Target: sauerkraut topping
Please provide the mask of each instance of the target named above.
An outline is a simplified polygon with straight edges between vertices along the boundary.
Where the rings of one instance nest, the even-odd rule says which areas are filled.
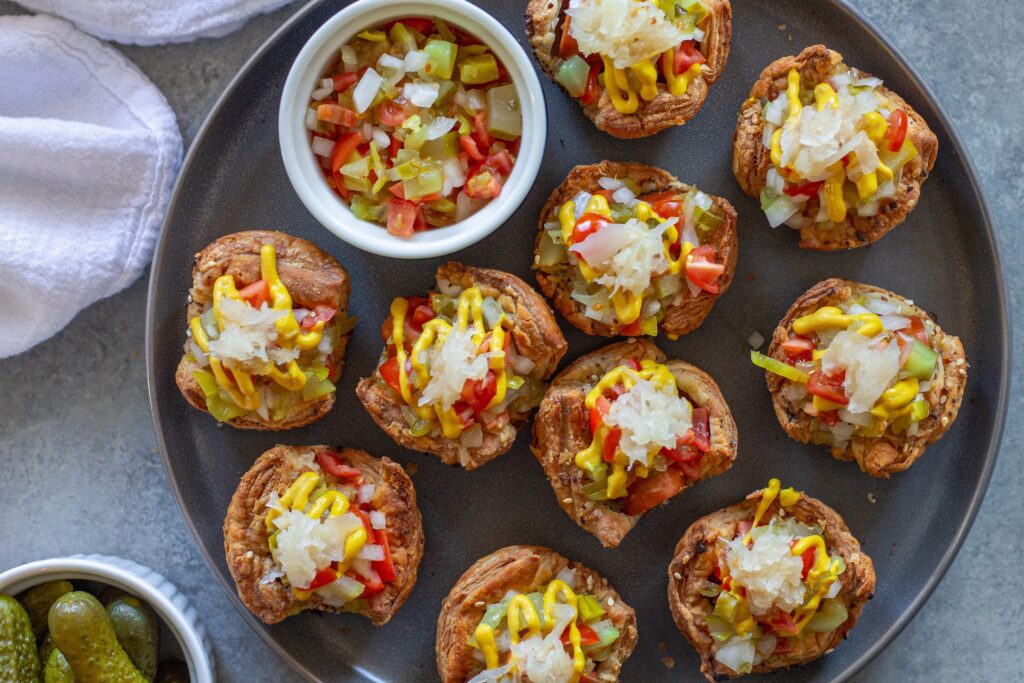
[[[685,31],[677,24],[669,20],[657,3],[645,0],[570,0],[569,8],[566,12],[571,18],[570,31],[582,54],[598,54],[610,59],[617,69],[625,69],[645,60],[651,59],[693,37],[693,31]]]
[[[264,521],[268,534],[268,543],[275,566],[261,581],[267,583],[278,581],[288,587],[296,600],[307,601],[315,594],[328,606],[340,608],[357,599],[368,597],[385,589],[383,585],[396,579],[385,529],[387,520],[372,507],[374,485],[364,483],[360,470],[346,464],[338,454],[319,450],[310,469],[300,474],[280,496],[274,491],[269,497]]]
[[[566,568],[557,577],[535,592],[523,593],[511,590],[497,603],[488,604],[469,641],[477,659],[484,667],[483,671],[470,679],[470,683],[496,683],[500,681],[524,681],[554,683],[570,683],[591,672],[610,654],[620,634],[619,630],[607,616],[608,612],[599,600],[584,592],[578,592],[574,572]]]
[[[780,345],[781,359],[768,359],[779,365],[766,368],[789,381],[782,394],[794,409],[815,419],[814,442],[845,449],[851,438],[874,438],[886,434],[914,436],[918,431],[920,422],[931,414],[930,390],[936,373],[940,369],[938,349],[934,346],[934,323],[907,304],[882,294],[871,293],[835,306],[824,306],[793,321],[789,338]]]
[[[830,632],[840,627],[847,618],[846,606],[836,598],[842,587],[839,577],[846,570],[842,557],[830,554],[822,530],[785,515],[785,510],[795,505],[802,497],[791,489],[782,490],[778,479],[772,479],[762,495],[753,518],[740,522],[732,538],[720,538],[715,548],[717,558],[713,573],[700,591],[710,601],[704,623],[715,642],[715,658],[736,673],[748,673],[755,666],[779,653],[788,652],[805,632]],[[764,514],[778,500],[777,512],[767,519]]]
[[[585,402],[589,412],[592,440],[588,447],[575,455],[574,463],[586,473],[590,482],[582,488],[588,499],[610,504],[621,499],[626,514],[640,514],[681,491],[688,479],[698,479],[701,456],[710,449],[710,421],[706,408],[694,408],[688,397],[679,390],[675,376],[667,366],[650,360],[628,362],[607,372],[587,394]]]
[[[378,368],[379,379],[394,392],[404,405],[402,409],[413,437],[442,435],[450,439],[458,438],[465,448],[481,446],[484,431],[497,432],[509,424],[512,414],[527,412],[539,402],[542,389],[540,382],[530,376],[534,366],[530,359],[518,354],[510,335],[514,322],[494,297],[484,297],[478,287],[459,289],[448,286],[428,298],[414,297],[394,299],[382,333],[387,347]]]
[[[335,309],[322,305],[310,310],[294,306],[289,291],[277,274],[277,256],[272,244],[264,244],[260,253],[260,279],[239,290],[232,275],[224,274],[214,282],[211,302],[201,314],[192,318],[189,325],[189,355],[198,367],[191,372],[203,391],[207,410],[220,422],[253,413],[268,422],[282,422],[300,401],[311,401],[335,392],[333,381],[338,375],[330,356],[353,321],[337,314]]]
[[[908,115],[885,95],[879,79],[863,75],[841,64],[828,80],[812,87],[803,83],[796,69],[789,72],[787,89],[771,101],[763,101],[764,146],[769,150],[772,162],[761,197],[762,206],[773,228],[783,223],[798,229],[814,224],[820,228],[827,228],[851,215],[869,217],[879,213],[881,202],[894,196],[904,166],[918,154],[907,133]]]
[[[714,243],[715,231],[721,227],[722,219],[714,210],[712,197],[696,189],[686,192],[670,191],[637,197],[629,179],[599,178],[599,193],[581,192],[558,208],[557,221],[548,224],[542,237],[536,267],[552,271],[571,269],[574,279],[573,300],[584,307],[584,315],[605,324],[621,326],[626,335],[656,335],[667,308],[706,293],[717,294],[725,267]]]

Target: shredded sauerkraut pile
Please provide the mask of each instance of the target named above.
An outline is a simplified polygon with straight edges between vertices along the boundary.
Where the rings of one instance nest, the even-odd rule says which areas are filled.
[[[609,426],[618,427],[623,431],[619,446],[629,459],[631,467],[638,462],[647,467],[650,463],[650,452],[658,452],[662,448],[675,448],[679,438],[683,437],[692,427],[692,405],[684,398],[679,396],[674,385],[659,387],[649,380],[639,380],[632,388],[613,402],[604,420]]]
[[[245,302],[224,297],[219,304],[219,309],[223,318],[223,327],[218,336],[209,342],[210,353],[238,369],[256,370],[262,368],[269,360],[278,363],[285,363],[298,356],[298,349],[287,350],[279,347],[275,343],[277,339],[276,321],[291,313],[290,312],[271,309],[265,305],[259,309],[254,308]]]
[[[810,528],[796,521],[772,519],[766,527],[759,527],[752,535],[754,544],[748,549],[743,542],[743,535],[728,543],[727,563],[733,580],[746,589],[748,602],[752,613],[756,615],[766,614],[775,606],[788,613],[802,605],[806,594],[806,587],[802,579],[803,562],[801,557],[792,555],[790,545],[793,540],[811,534]]]
[[[567,12],[571,19],[570,34],[577,41],[581,54],[599,54],[610,58],[616,68],[627,68],[643,60],[658,56],[663,52],[673,48],[683,41],[692,38],[693,34],[680,30],[654,2],[631,0],[571,0]]]
[[[274,493],[267,507],[281,512],[274,522],[278,530],[276,557],[291,586],[309,586],[315,577],[318,567],[323,567],[344,559],[345,542],[349,534],[363,523],[351,513],[336,517],[329,516],[322,520],[310,518],[302,511],[288,509],[281,505]]]
[[[441,404],[446,411],[459,399],[466,382],[470,380],[481,380],[488,372],[490,353],[477,355],[477,344],[473,341],[471,329],[462,330],[453,327],[443,345],[437,346],[423,353],[428,355],[428,359],[416,359],[429,365],[430,369],[430,379],[419,400],[420,406]]]

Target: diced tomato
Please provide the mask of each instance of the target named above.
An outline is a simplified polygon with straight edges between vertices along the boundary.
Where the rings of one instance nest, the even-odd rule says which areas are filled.
[[[818,418],[828,426],[835,426],[839,419],[838,410],[832,410],[828,411],[822,411],[818,413]]]
[[[388,539],[384,529],[376,529],[374,532],[375,543],[382,547],[385,559],[372,562],[372,568],[377,571],[382,581],[387,582],[392,582],[395,578],[395,571]]]
[[[385,361],[379,368],[380,375],[388,385],[392,389],[397,393],[401,393],[399,378],[399,369],[397,356],[393,356]]]
[[[603,460],[606,462],[613,462],[622,436],[622,430],[616,427],[609,430],[605,438],[603,446]]]
[[[674,463],[681,464],[685,463],[692,464],[698,462],[701,456],[701,451],[689,443],[678,443],[675,449],[662,448],[661,453]]]
[[[803,563],[801,579],[805,580],[814,564],[816,552],[813,547],[807,549],[801,556]]]
[[[301,322],[301,327],[305,330],[312,329],[319,322],[329,323],[336,313],[335,309],[327,306],[317,305]]]
[[[334,90],[339,93],[341,93],[345,91],[359,80],[359,76],[358,72],[353,71],[335,75],[332,77]]]
[[[485,430],[494,433],[500,432],[510,421],[510,415],[507,409],[499,414],[495,415],[486,411],[480,413],[476,416]]]
[[[488,170],[484,170],[476,173],[467,180],[465,187],[465,191],[468,196],[475,198],[480,198],[491,199],[499,195],[503,186],[503,181],[495,174]]]
[[[930,341],[923,323],[922,319],[918,317],[911,317],[909,331],[910,335],[914,337],[923,343],[929,345]]]
[[[781,655],[789,653],[792,649],[792,646],[787,638],[777,638],[775,647],[773,651],[773,655]]]
[[[647,478],[637,478],[628,489],[624,510],[627,515],[638,515],[655,507],[682,491],[685,486],[684,474],[675,468],[669,468],[662,472],[656,472]]]
[[[578,244],[583,241],[590,235],[611,224],[611,220],[603,215],[595,213],[584,213],[576,222],[574,226],[571,239],[573,245]]]
[[[643,335],[643,332],[641,324],[641,320],[638,319],[632,323],[626,325],[621,328],[621,334],[624,336],[639,336]]]
[[[389,234],[395,235],[401,237],[410,237],[413,233],[417,215],[417,206],[411,202],[395,198],[389,200],[386,213],[387,221],[387,230]]]
[[[378,120],[384,125],[397,127],[402,125],[409,116],[408,112],[402,105],[397,103],[393,100],[386,100],[377,107],[376,112]]]
[[[371,578],[369,579],[355,572],[350,572],[348,575],[364,585],[364,590],[360,597],[368,597],[379,593],[384,590],[384,584],[378,571],[371,567]]]
[[[720,290],[717,280],[725,271],[725,266],[711,260],[714,256],[709,256],[704,253],[697,253],[706,248],[703,246],[693,250],[686,260],[685,269],[687,279],[701,289],[711,294],[718,294]]]
[[[687,40],[681,42],[675,51],[673,62],[673,73],[676,75],[683,75],[694,64],[703,64],[707,61],[704,56],[696,47],[696,41],[692,40]]]
[[[493,370],[489,370],[482,380],[468,380],[463,387],[461,397],[464,402],[471,408],[474,414],[485,410],[496,394],[497,390],[497,377]]]
[[[847,405],[849,401],[845,394],[843,386],[845,378],[845,371],[841,371],[837,374],[833,375],[826,375],[822,370],[817,370],[810,374],[807,384],[807,388],[810,393],[837,404],[843,405]]]
[[[824,182],[825,181],[812,181],[799,185],[785,186],[784,193],[789,196],[795,197],[798,196],[812,196],[817,195]]]
[[[591,66],[584,92],[580,97],[581,102],[585,104],[593,104],[600,98],[601,88],[598,78],[601,71],[601,67],[598,63]]]
[[[580,676],[580,683],[599,683],[598,679],[590,674],[585,673]]]
[[[601,642],[596,632],[592,627],[581,621],[577,620],[576,626],[580,635],[580,645],[583,647]],[[563,645],[569,646],[571,644],[569,638],[571,629],[567,628],[562,633],[561,638]]]
[[[487,116],[486,111],[480,111],[473,116],[472,125],[473,135],[479,146],[485,149],[489,148],[492,144],[493,140],[487,129]]]
[[[392,336],[394,324],[393,317],[389,314],[381,324],[380,333],[383,342],[387,343]]]
[[[400,20],[405,26],[421,34],[428,35],[433,32],[434,26],[433,20],[426,18],[404,18]]]
[[[791,616],[782,610],[776,609],[771,618],[770,623],[773,629],[778,633],[785,636],[792,636],[798,633],[798,626]]]
[[[671,217],[682,218],[685,206],[685,201],[681,198],[675,197],[673,198],[661,199],[653,203],[652,207],[657,214],[663,218],[673,218]]]
[[[417,335],[422,332],[423,325],[430,320],[436,317],[436,314],[429,305],[417,305],[410,318],[410,323]]]
[[[907,134],[908,126],[908,118],[906,113],[900,109],[896,109],[891,112],[888,122],[889,126],[887,130],[886,135],[890,142],[889,147],[889,152],[899,152],[903,145]]]
[[[785,340],[781,345],[782,350],[786,355],[788,359],[796,361],[801,360],[810,360],[816,347],[814,341],[809,338],[797,335],[792,335]]]
[[[637,359],[633,358],[628,358],[623,361],[623,365],[627,366],[635,371],[639,372],[642,368],[641,364]]]
[[[353,152],[363,140],[361,133],[352,132],[345,134],[338,138],[332,151],[331,160],[331,168],[332,172],[336,172],[339,168],[345,164]]]
[[[721,584],[722,590],[727,592],[731,591],[732,587],[732,581],[731,576],[726,576],[722,579]]]
[[[700,478],[700,473],[699,464],[696,462],[691,462],[684,461],[676,463],[676,465],[683,473],[688,478],[695,481]]]
[[[460,145],[469,158],[475,161],[482,162],[485,160],[485,156],[479,150],[476,140],[470,135],[464,135],[459,138]]]
[[[389,158],[393,160],[397,157],[398,151],[401,149],[402,143],[396,136],[391,136],[388,151]]]
[[[561,29],[561,35],[559,43],[559,54],[562,59],[567,59],[575,55],[579,54],[579,49],[577,41],[572,37],[570,29],[571,17],[566,14]]]
[[[360,470],[345,464],[343,460],[335,453],[328,451],[319,451],[316,456],[317,462],[324,471],[333,476],[346,479],[358,479],[361,475]]]
[[[603,421],[603,419],[610,409],[611,403],[605,396],[599,396],[596,401],[594,407],[590,409],[589,415],[590,429],[592,434],[596,433],[597,429]]]
[[[696,447],[703,452],[710,451],[710,426],[709,413],[706,408],[695,408],[692,413],[693,433],[693,442]]]
[[[269,283],[265,280],[261,279],[239,290],[239,296],[253,307],[259,309],[264,304],[270,304],[270,294]]]
[[[502,148],[487,157],[484,161],[483,165],[492,169],[504,176],[508,176],[511,172],[513,166],[514,160],[512,156],[506,149]]]
[[[327,585],[333,582],[337,579],[336,571],[330,567],[327,567],[317,570],[314,578],[308,587],[299,590],[312,591]]]
[[[338,104],[328,103],[322,103],[317,106],[317,118],[321,121],[326,121],[338,125],[346,127],[353,127],[356,121],[356,112]]]

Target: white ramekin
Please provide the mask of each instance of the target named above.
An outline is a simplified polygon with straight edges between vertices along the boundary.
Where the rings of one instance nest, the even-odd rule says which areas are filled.
[[[297,194],[310,213],[328,230],[352,245],[378,255],[409,259],[440,256],[462,249],[484,238],[505,222],[520,205],[533,185],[543,156],[546,138],[546,114],[541,86],[529,58],[510,33],[493,17],[465,0],[358,0],[332,17],[310,38],[292,65],[283,90],[279,113],[279,138],[285,169]],[[488,45],[505,66],[518,92],[523,120],[523,134],[515,166],[500,195],[473,216],[451,226],[421,231],[408,240],[389,235],[382,226],[358,220],[326,182],[311,148],[310,135],[304,124],[310,95],[341,47],[360,31],[398,18],[435,16],[467,31]]]
[[[152,607],[176,639],[189,669],[192,683],[214,683],[215,659],[211,645],[194,609],[183,594],[163,576],[140,564],[117,557],[98,555],[77,555],[72,557],[41,560],[16,567],[0,574],[0,593],[15,595],[44,582],[62,579],[92,581],[116,587],[137,596]]]

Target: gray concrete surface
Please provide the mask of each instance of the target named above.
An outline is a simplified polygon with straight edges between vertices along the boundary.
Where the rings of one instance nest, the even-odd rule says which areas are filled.
[[[162,571],[193,599],[215,640],[222,681],[290,681],[299,679],[246,627],[226,598],[193,543],[171,496],[155,446],[146,394],[143,332],[146,278],[124,292],[84,310],[61,334],[23,355],[0,363],[0,464],[0,499],[8,513],[0,527],[0,570],[32,560],[81,552],[115,553],[136,559]],[[978,167],[996,219],[1012,310],[1019,311],[1024,295],[1024,241],[1017,217],[1024,200],[1024,115],[1021,111],[1020,71],[1024,63],[1024,5],[1012,0],[854,0],[922,73],[952,117]],[[1024,681],[1024,653],[1020,633],[1024,576],[1022,572],[1024,505],[1024,465],[1019,453],[1024,445],[1023,398],[1015,396],[994,479],[977,521],[952,569],[924,609],[896,641],[858,677],[858,681]],[[122,49],[166,93],[186,140],[190,142],[221,90],[260,42],[297,8],[298,4],[256,19],[230,37],[179,46]],[[1024,316],[1017,315],[1014,327],[1019,350],[1024,334]],[[9,0],[0,0],[0,15],[22,11]],[[1024,387],[1024,364],[1017,362],[1014,387]]]

